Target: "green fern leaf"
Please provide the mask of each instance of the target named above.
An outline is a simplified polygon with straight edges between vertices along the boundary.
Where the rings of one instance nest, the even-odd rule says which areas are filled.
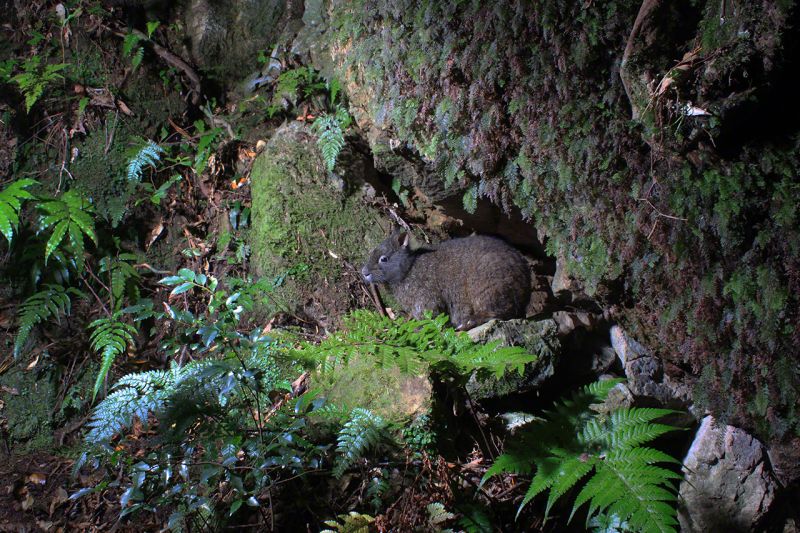
[[[333,470],[333,475],[338,478],[370,449],[375,447],[384,437],[387,424],[381,417],[364,408],[355,408],[351,411],[350,418],[344,425],[337,439],[337,456]]]
[[[12,183],[0,192],[0,232],[3,234],[10,245],[12,241],[14,233],[17,229],[19,224],[19,214],[24,200],[34,199],[34,196],[25,189],[39,183],[31,179],[21,179]]]
[[[585,482],[575,499],[570,520],[580,506],[589,503],[587,520],[597,515],[615,516],[620,523],[627,522],[634,531],[674,531],[676,524],[676,489],[674,481],[682,478],[678,473],[655,464],[679,462],[665,453],[641,445],[677,428],[653,422],[675,411],[663,409],[626,408],[613,410],[607,415],[591,410],[594,404],[605,399],[618,380],[595,382],[582,388],[569,398],[556,403],[543,420],[525,425],[485,476],[511,471],[530,470],[535,463],[535,474],[520,506],[519,511],[536,496],[549,490],[546,516],[557,501],[585,478]]]
[[[40,291],[27,298],[19,307],[18,315],[19,329],[15,338],[14,351],[15,357],[19,355],[33,328],[38,324],[50,318],[58,318],[60,314],[68,315],[71,307],[70,295],[83,296],[78,290],[71,288],[66,289],[60,285],[48,284]]]
[[[112,306],[115,311],[120,310],[123,304],[126,291],[134,300],[138,299],[139,293],[136,281],[140,279],[140,274],[131,263],[137,260],[136,256],[132,254],[120,254],[117,258],[105,257],[100,260],[99,265],[99,273],[109,275],[112,301]]]
[[[140,182],[145,167],[149,166],[155,168],[161,157],[165,152],[163,148],[151,140],[148,140],[133,156],[129,161],[127,171],[127,180],[133,182]]]
[[[480,482],[479,489],[493,476],[505,473],[516,474],[522,474],[530,472],[534,464],[534,458],[528,453],[515,453],[507,452],[498,456],[490,468],[486,472]]]
[[[37,206],[46,213],[39,222],[42,230],[52,229],[52,233],[46,244],[45,261],[62,245],[64,239],[68,234],[72,254],[78,271],[82,271],[84,263],[84,238],[87,237],[97,245],[97,239],[94,228],[94,222],[91,216],[95,209],[84,198],[72,191],[65,191],[60,198],[43,201]]]
[[[122,51],[122,55],[127,57],[131,54],[141,39],[140,35],[133,33],[129,33],[125,35],[123,40]]]
[[[429,516],[428,523],[433,527],[438,529],[439,525],[455,518],[454,514],[447,511],[444,505],[438,501],[425,506]]]
[[[133,337],[136,333],[136,329],[132,326],[120,321],[115,313],[115,315],[93,321],[88,327],[93,330],[90,336],[91,348],[102,355],[102,362],[93,389],[93,402],[96,397],[114,361],[120,353],[124,353],[127,347],[133,344]]]
[[[350,118],[346,111],[340,107],[334,115],[324,114],[316,118],[312,125],[312,131],[317,135],[319,147],[328,170],[333,171],[338,156],[345,144],[344,131],[349,123]]]
[[[338,520],[327,520],[323,523],[332,529],[324,529],[319,533],[369,533],[371,524],[376,520],[372,516],[351,511],[347,514],[338,515]]]

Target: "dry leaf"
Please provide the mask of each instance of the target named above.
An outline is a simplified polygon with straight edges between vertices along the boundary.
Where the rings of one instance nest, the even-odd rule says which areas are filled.
[[[67,491],[62,487],[58,487],[54,494],[50,504],[49,511],[49,515],[51,516],[56,508],[64,502],[68,501],[69,497]]]
[[[23,511],[27,511],[28,510],[32,507],[34,503],[34,499],[32,495],[29,493],[27,493],[25,498],[21,501],[21,506]]]
[[[160,236],[164,229],[163,221],[159,218],[158,222],[149,233],[148,238],[145,245],[146,252],[158,238]]]

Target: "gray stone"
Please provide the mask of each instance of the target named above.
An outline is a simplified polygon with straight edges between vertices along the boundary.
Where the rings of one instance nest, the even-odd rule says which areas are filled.
[[[683,531],[692,532],[725,531],[750,531],[766,513],[774,502],[778,484],[767,464],[765,449],[759,441],[744,431],[736,427],[716,424],[713,417],[707,416],[703,420],[684,461],[685,478],[679,489],[680,497],[679,520]]]
[[[656,399],[661,405],[676,407],[687,407],[691,402],[691,391],[688,386],[682,385],[664,374],[661,360],[650,354],[649,350],[631,338],[620,326],[614,325],[610,331],[611,344],[621,363],[628,381],[628,387],[635,396]]]
[[[563,255],[559,254],[556,260],[556,269],[551,284],[552,293],[557,296],[561,293],[570,293],[573,300],[587,299],[584,286],[569,273],[566,259]]]
[[[233,0],[226,2],[215,2],[211,0],[191,0],[184,9],[184,19],[186,26],[192,60],[208,75],[220,82],[234,86],[244,79],[258,67],[257,57],[260,51],[269,54],[286,25],[283,15],[288,13],[286,0]]]
[[[485,343],[499,341],[502,346],[522,346],[530,353],[538,355],[539,359],[527,367],[523,375],[512,373],[500,379],[491,378],[479,379],[474,374],[467,383],[467,391],[473,399],[481,399],[501,397],[508,394],[535,389],[554,374],[556,364],[561,353],[562,345],[558,336],[558,325],[552,320],[531,321],[523,319],[516,319],[505,321],[493,320],[468,332],[473,341]]]

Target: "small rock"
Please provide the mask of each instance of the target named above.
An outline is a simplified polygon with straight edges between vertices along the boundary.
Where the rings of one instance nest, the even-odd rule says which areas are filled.
[[[560,253],[556,260],[556,269],[551,284],[552,293],[557,296],[563,292],[572,294],[572,300],[584,299],[586,297],[583,285],[577,280],[569,274],[566,260]]]
[[[558,311],[553,313],[552,317],[559,326],[559,334],[563,336],[567,335],[577,328],[582,327],[588,330],[592,330],[596,323],[596,317],[594,314],[584,311],[571,312],[567,311]]]
[[[778,484],[767,464],[765,449],[759,441],[741,429],[732,426],[718,425],[712,416],[706,416],[703,420],[684,461],[685,478],[679,489],[681,501],[679,516],[682,531],[693,532],[722,531],[750,531],[767,512],[775,500]]]
[[[554,374],[557,361],[563,347],[558,336],[558,326],[554,320],[531,321],[523,319],[515,319],[506,321],[494,320],[472,329],[468,333],[474,342],[486,343],[500,340],[500,346],[523,346],[529,353],[538,355],[538,361],[526,367],[524,374],[510,373],[500,379],[491,378],[479,379],[474,374],[467,383],[467,391],[473,399],[497,398],[512,393],[535,389]]]

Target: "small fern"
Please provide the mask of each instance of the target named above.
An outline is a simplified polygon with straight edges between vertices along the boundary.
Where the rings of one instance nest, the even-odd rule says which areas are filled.
[[[27,298],[19,307],[18,316],[19,328],[15,339],[14,350],[15,357],[19,355],[33,328],[38,324],[50,318],[57,318],[62,314],[66,315],[70,314],[71,304],[70,294],[77,296],[82,296],[81,292],[73,288],[65,288],[59,285],[48,284],[40,291]]]
[[[23,64],[23,72],[11,78],[19,87],[25,98],[26,111],[28,114],[33,106],[43,94],[46,86],[51,83],[64,77],[59,72],[67,68],[70,64],[48,64],[41,68],[41,56],[35,55],[27,59]]]
[[[364,408],[355,408],[351,411],[349,419],[344,425],[337,438],[337,456],[333,470],[333,475],[338,478],[369,450],[375,448],[385,439],[387,424],[381,417]]]
[[[428,522],[432,529],[437,529],[444,523],[455,518],[454,514],[447,511],[444,505],[438,501],[425,506],[428,513]]]
[[[136,328],[119,320],[119,315],[115,313],[114,315],[95,320],[88,327],[93,330],[90,336],[90,341],[92,349],[101,354],[102,358],[101,366],[94,385],[92,400],[94,401],[116,357],[125,352],[126,348],[134,342],[133,337],[136,333]]]
[[[67,236],[77,270],[82,272],[84,264],[84,236],[88,237],[97,245],[97,239],[94,228],[94,221],[92,217],[94,209],[83,197],[72,191],[65,191],[60,198],[42,201],[38,207],[45,213],[40,222],[41,231],[52,228],[52,233],[46,244],[45,251],[45,262],[62,243]]]
[[[19,224],[19,214],[24,200],[34,199],[34,196],[25,189],[39,183],[31,179],[21,179],[15,181],[1,191],[0,192],[0,232],[3,234],[10,245],[12,241],[14,233],[17,229]]]
[[[128,163],[127,172],[126,176],[128,181],[133,182],[140,182],[144,168],[148,166],[155,168],[161,157],[165,152],[163,148],[151,140],[147,140],[147,142],[139,149],[135,153]]]
[[[102,258],[99,263],[99,274],[106,274],[110,277],[111,301],[111,306],[115,312],[120,310],[127,292],[131,296],[132,300],[137,300],[139,295],[138,287],[136,282],[141,276],[132,263],[138,258],[133,254],[124,253],[115,258],[109,257]]]
[[[319,533],[369,533],[371,524],[373,524],[375,520],[372,516],[351,511],[347,514],[338,515],[338,520],[327,520],[323,523],[331,529],[324,529]]]
[[[181,369],[176,367],[166,371],[156,370],[126,375],[113,386],[115,390],[104,399],[96,406],[89,424],[89,431],[86,437],[86,442],[90,445],[105,445],[117,434],[133,424],[133,418],[138,418],[142,423],[146,423],[150,414],[163,408],[164,404],[180,375]]]
[[[675,411],[663,409],[622,408],[605,414],[591,411],[592,404],[603,402],[619,380],[606,380],[587,385],[568,399],[556,404],[553,411],[546,413],[544,421],[526,424],[485,475],[481,483],[500,473],[526,474],[535,467],[535,474],[520,506],[519,511],[541,492],[549,491],[546,509],[546,516],[556,501],[593,472],[576,498],[570,517],[585,503],[589,503],[588,520],[599,514],[616,516],[636,531],[661,532],[674,531],[676,524],[676,489],[673,480],[682,478],[677,473],[654,465],[658,463],[679,463],[674,458],[655,449],[639,446],[677,428],[653,422]]]
[[[345,318],[342,329],[318,344],[304,342],[291,353],[294,357],[313,365],[318,365],[321,372],[328,372],[340,365],[346,365],[350,357],[357,353],[369,355],[378,367],[398,367],[403,373],[416,374],[428,365],[452,376],[468,377],[473,371],[485,376],[490,374],[499,377],[511,371],[523,372],[525,365],[537,361],[537,356],[527,353],[522,347],[499,347],[497,343],[483,345],[474,343],[465,333],[456,331],[447,325],[448,318],[444,315],[434,318],[421,320],[400,318],[394,320],[367,310],[357,310]]]
[[[144,55],[144,48],[139,43],[145,40],[143,36],[138,33],[131,32],[125,35],[122,46],[122,53],[123,57],[131,56],[132,67],[135,69],[140,65]]]
[[[343,148],[345,144],[344,132],[351,122],[351,118],[344,108],[338,107],[335,114],[324,114],[315,119],[312,125],[312,130],[318,138],[317,142],[328,170],[333,171],[339,154]]]

